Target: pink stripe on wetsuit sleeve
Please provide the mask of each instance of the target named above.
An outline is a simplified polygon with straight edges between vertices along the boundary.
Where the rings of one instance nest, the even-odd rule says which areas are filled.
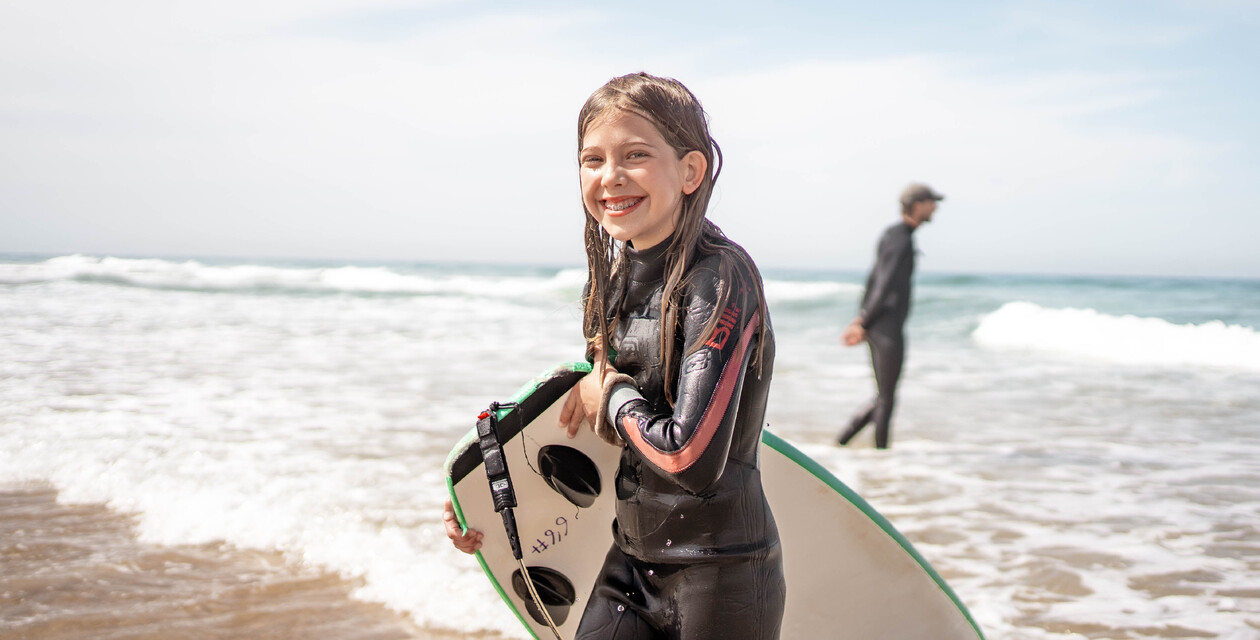
[[[759,313],[755,313],[745,328],[735,351],[725,365],[710,401],[703,414],[697,429],[683,448],[675,452],[662,452],[644,439],[634,418],[627,415],[623,420],[623,426],[627,435],[638,451],[649,461],[669,473],[678,473],[692,466],[703,454],[712,440],[725,415],[744,364],[744,355],[759,325]]]

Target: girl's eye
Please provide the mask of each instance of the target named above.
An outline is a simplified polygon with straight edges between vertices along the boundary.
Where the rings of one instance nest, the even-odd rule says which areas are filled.
[[[598,164],[602,159],[597,156],[588,156],[581,157],[580,164],[587,165]]]

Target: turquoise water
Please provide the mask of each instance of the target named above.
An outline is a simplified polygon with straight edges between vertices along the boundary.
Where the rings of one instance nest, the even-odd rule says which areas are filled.
[[[1029,301],[1045,308],[1070,308],[1093,309],[1106,315],[1160,318],[1175,324],[1199,324],[1216,321],[1253,328],[1260,327],[1260,281],[1235,279],[1104,277],[1030,275],[974,275],[925,273],[917,276],[915,282],[915,303],[909,327],[927,335],[951,339],[960,337],[946,327],[965,332],[968,324],[974,325],[979,316],[997,311],[1003,304],[1014,301]],[[801,312],[810,312],[810,319],[816,321],[833,314],[847,320],[856,310],[857,289],[852,296],[837,296],[833,299],[807,299],[779,306],[785,313],[775,315],[790,318]],[[770,269],[764,275],[767,280],[790,282],[839,282],[862,287],[865,283],[865,273],[779,270]]]
[[[449,548],[439,526],[444,456],[490,400],[503,400],[531,375],[582,354],[578,302],[585,271],[570,267],[112,258],[93,256],[0,256],[0,484],[50,484],[65,502],[99,504],[137,516],[137,535],[147,544],[178,545],[224,541],[232,548],[271,552],[360,581],[356,597],[386,604],[426,627],[519,634],[471,560]],[[865,274],[766,270],[766,289],[779,347],[768,419],[770,427],[834,472],[889,518],[942,573],[992,638],[1254,637],[1260,627],[1260,381],[1260,281],[919,274],[891,452],[875,451],[865,433],[848,449],[830,445],[845,418],[874,392],[866,352],[839,345],[839,332],[856,311]]]

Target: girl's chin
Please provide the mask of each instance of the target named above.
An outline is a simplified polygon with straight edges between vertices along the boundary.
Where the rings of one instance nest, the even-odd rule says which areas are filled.
[[[633,239],[634,235],[627,229],[613,222],[606,220],[600,224],[611,237],[620,242],[625,243]]]

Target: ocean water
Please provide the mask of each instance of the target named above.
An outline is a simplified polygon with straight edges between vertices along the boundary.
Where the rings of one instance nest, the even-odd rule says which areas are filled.
[[[445,455],[488,403],[509,397],[525,378],[582,354],[578,301],[583,269],[462,265],[239,262],[73,256],[0,258],[0,588],[0,638],[199,637],[524,637],[472,560],[450,548],[440,525]],[[867,353],[839,345],[838,334],[856,310],[863,274],[770,271],[764,275],[779,347],[768,419],[771,428],[823,463],[889,518],[949,582],[991,639],[1162,638],[1260,639],[1260,281],[920,274],[890,452],[874,450],[868,432],[844,450],[830,444],[849,414],[874,393]]]

